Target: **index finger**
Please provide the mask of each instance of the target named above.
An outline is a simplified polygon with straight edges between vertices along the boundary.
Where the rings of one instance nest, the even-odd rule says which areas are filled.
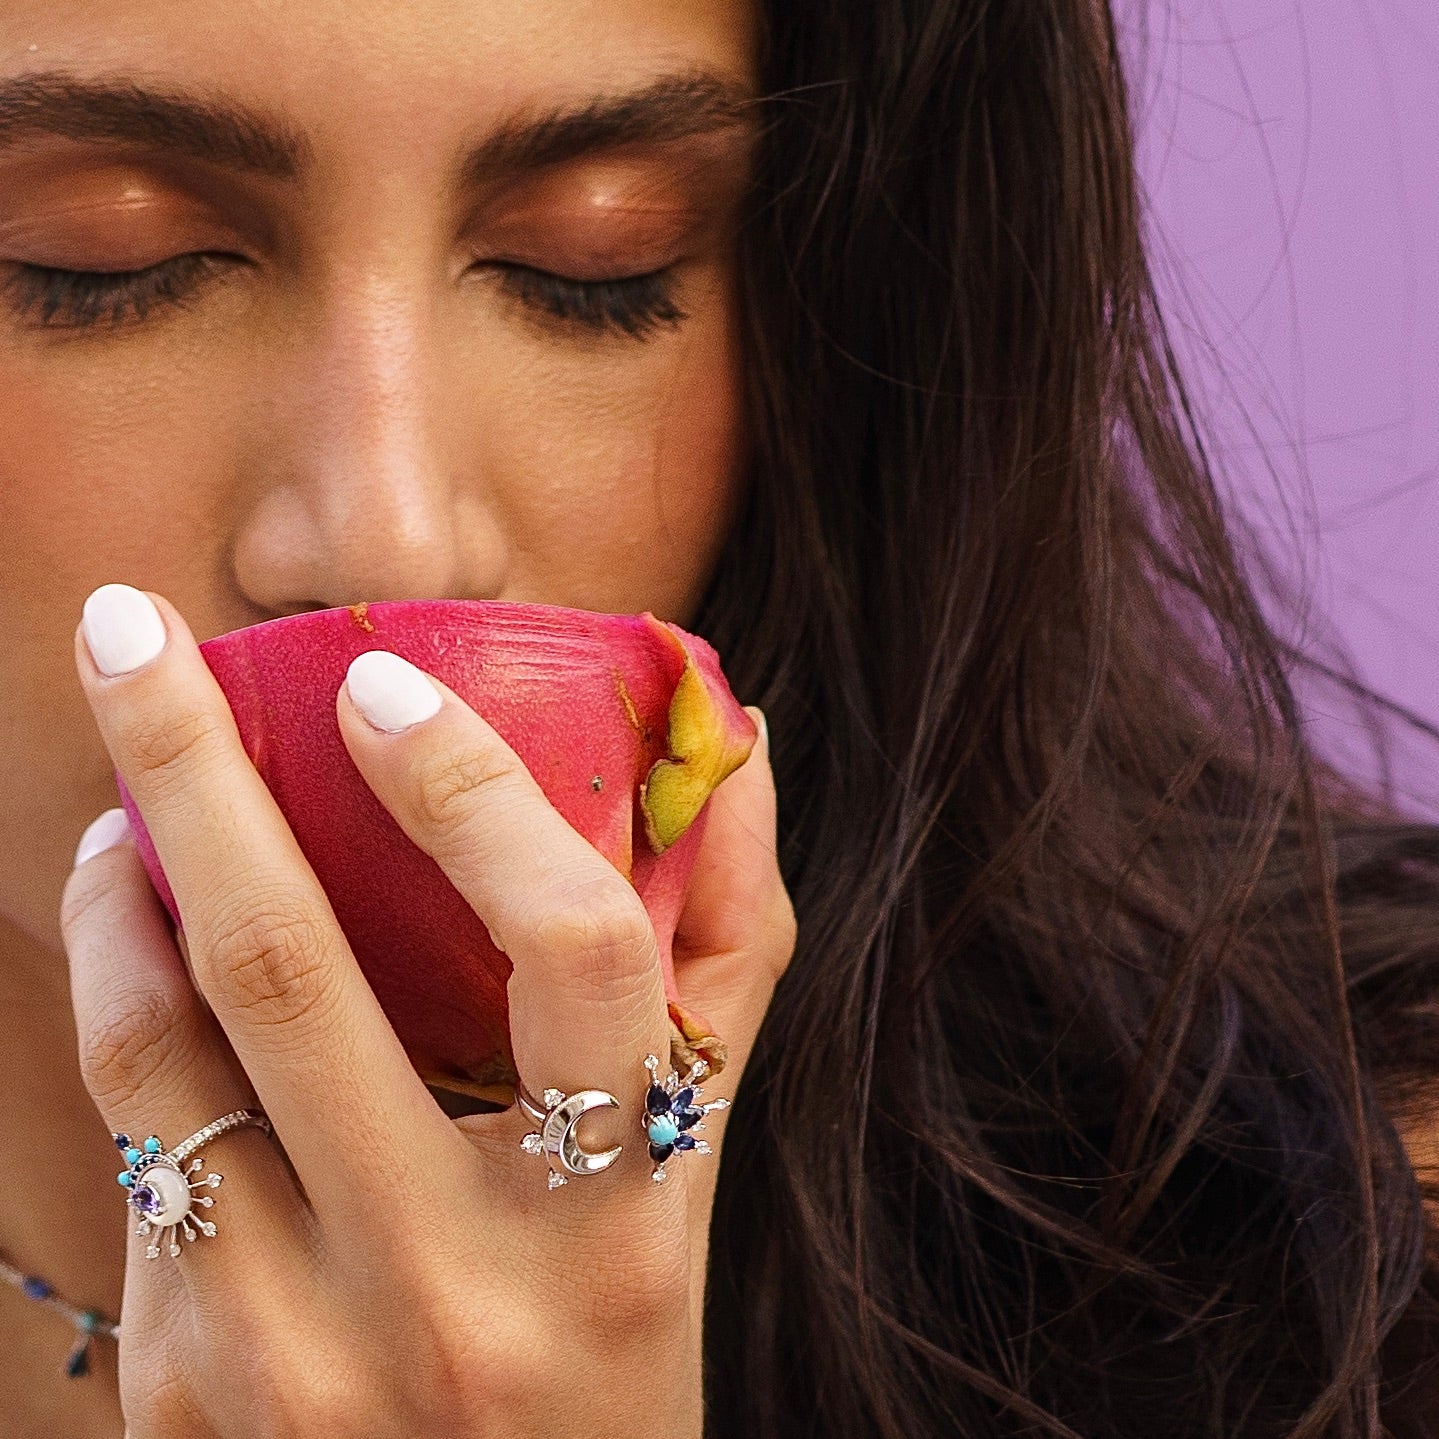
[[[110,584],[89,597],[75,640],[77,669],[108,750],[144,818],[182,917],[196,983],[228,1037],[316,1208],[353,1211],[356,1195],[412,1180],[428,1189],[435,1184],[434,1165],[449,1155],[452,1175],[472,1152],[421,1082],[351,951],[321,885],[241,742],[229,705],[184,620],[162,596]],[[108,674],[93,659],[87,636],[127,667]],[[383,1175],[372,1165],[375,1154],[386,1155]]]

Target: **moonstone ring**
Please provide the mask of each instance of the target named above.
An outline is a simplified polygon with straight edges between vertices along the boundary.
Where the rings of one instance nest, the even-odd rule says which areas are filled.
[[[167,1236],[170,1255],[177,1258],[182,1250],[175,1231],[183,1232],[186,1241],[194,1241],[198,1235],[213,1237],[217,1229],[212,1221],[196,1219],[192,1209],[213,1207],[214,1198],[193,1191],[217,1187],[224,1176],[214,1172],[192,1183],[189,1178],[204,1166],[199,1158],[183,1169],[184,1161],[195,1151],[222,1134],[244,1126],[256,1126],[272,1134],[271,1120],[259,1109],[239,1109],[217,1119],[179,1143],[172,1151],[165,1152],[158,1136],[150,1135],[139,1148],[133,1145],[129,1134],[111,1134],[128,1167],[117,1176],[119,1184],[129,1190],[128,1203],[142,1217],[135,1233],[143,1237],[156,1232],[145,1252],[148,1259],[158,1258]]]

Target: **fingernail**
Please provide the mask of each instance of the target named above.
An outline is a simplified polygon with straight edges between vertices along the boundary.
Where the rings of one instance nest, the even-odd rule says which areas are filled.
[[[126,674],[138,669],[158,656],[166,644],[166,628],[158,609],[144,592],[128,585],[115,583],[100,586],[84,602],[82,618],[82,631],[94,663],[107,676]]]
[[[761,708],[754,706],[745,706],[746,711],[756,723],[759,729],[759,742],[763,747],[767,757],[769,752],[769,736],[766,716]]]
[[[117,807],[105,811],[87,827],[81,837],[75,854],[74,867],[78,867],[94,856],[120,842],[132,833],[125,809]]]
[[[345,683],[354,706],[374,728],[389,733],[399,732],[434,716],[442,706],[442,697],[422,671],[391,651],[377,650],[360,654],[349,666]]]

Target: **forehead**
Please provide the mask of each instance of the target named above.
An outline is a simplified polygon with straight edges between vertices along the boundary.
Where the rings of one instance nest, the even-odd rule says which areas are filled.
[[[596,96],[639,91],[662,77],[687,76],[750,88],[754,85],[758,0],[362,0],[167,0],[6,0],[0,7],[0,80],[62,69],[77,76],[122,76],[159,88],[195,90],[231,97],[259,111],[283,116],[323,160],[326,148],[363,146],[375,165],[403,158],[410,166],[437,140],[481,135],[516,118],[581,106]]]

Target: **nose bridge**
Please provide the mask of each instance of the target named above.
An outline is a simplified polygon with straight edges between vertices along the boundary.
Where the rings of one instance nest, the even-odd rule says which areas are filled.
[[[274,436],[277,458],[311,529],[311,553],[337,592],[371,597],[416,598],[447,593],[457,581],[457,496],[441,429],[444,411],[433,293],[413,265],[391,260],[328,276],[296,319],[285,396],[275,396],[286,434]]]

